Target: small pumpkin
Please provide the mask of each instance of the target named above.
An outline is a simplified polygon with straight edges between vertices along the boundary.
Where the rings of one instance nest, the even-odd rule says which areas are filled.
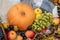
[[[17,4],[10,8],[10,10],[9,10],[7,15],[9,24],[15,25],[19,27],[20,30],[25,30],[32,24],[35,19],[35,13],[34,15],[33,10],[29,5],[21,3],[22,4]]]

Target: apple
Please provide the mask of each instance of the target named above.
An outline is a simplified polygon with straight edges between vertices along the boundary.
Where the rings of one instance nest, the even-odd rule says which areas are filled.
[[[42,10],[40,8],[36,8],[35,7],[34,12],[36,16],[36,19],[41,16],[42,16]]]
[[[16,39],[17,40],[23,40],[23,37],[19,35],[18,35]]]
[[[27,30],[25,34],[27,38],[31,38],[32,39],[33,38],[35,34],[32,30],[28,30],[28,32]]]
[[[3,23],[4,28],[7,29],[8,27],[8,23]]]
[[[58,25],[59,23],[59,18],[55,17],[54,19],[53,17],[53,21],[54,25]]]
[[[10,40],[14,40],[17,36],[16,32],[12,30],[10,30],[7,34],[7,38]]]
[[[42,28],[41,32],[45,33],[46,32],[46,28]]]
[[[33,39],[27,38],[27,40],[31,40]]]
[[[14,31],[18,31],[18,26],[14,26]]]

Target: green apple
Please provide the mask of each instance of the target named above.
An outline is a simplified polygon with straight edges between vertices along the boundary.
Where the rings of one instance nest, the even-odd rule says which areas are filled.
[[[7,29],[8,27],[8,23],[3,23],[4,28]]]
[[[18,31],[18,26],[14,26],[14,31]]]

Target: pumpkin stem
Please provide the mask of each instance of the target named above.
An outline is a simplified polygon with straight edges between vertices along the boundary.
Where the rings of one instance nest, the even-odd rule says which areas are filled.
[[[22,12],[21,15],[25,15],[25,12]]]

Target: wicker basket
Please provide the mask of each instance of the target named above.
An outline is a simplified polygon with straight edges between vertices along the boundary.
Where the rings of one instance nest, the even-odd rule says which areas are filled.
[[[0,21],[0,27],[2,30],[5,40],[7,40],[6,34],[3,27],[3,25]]]

